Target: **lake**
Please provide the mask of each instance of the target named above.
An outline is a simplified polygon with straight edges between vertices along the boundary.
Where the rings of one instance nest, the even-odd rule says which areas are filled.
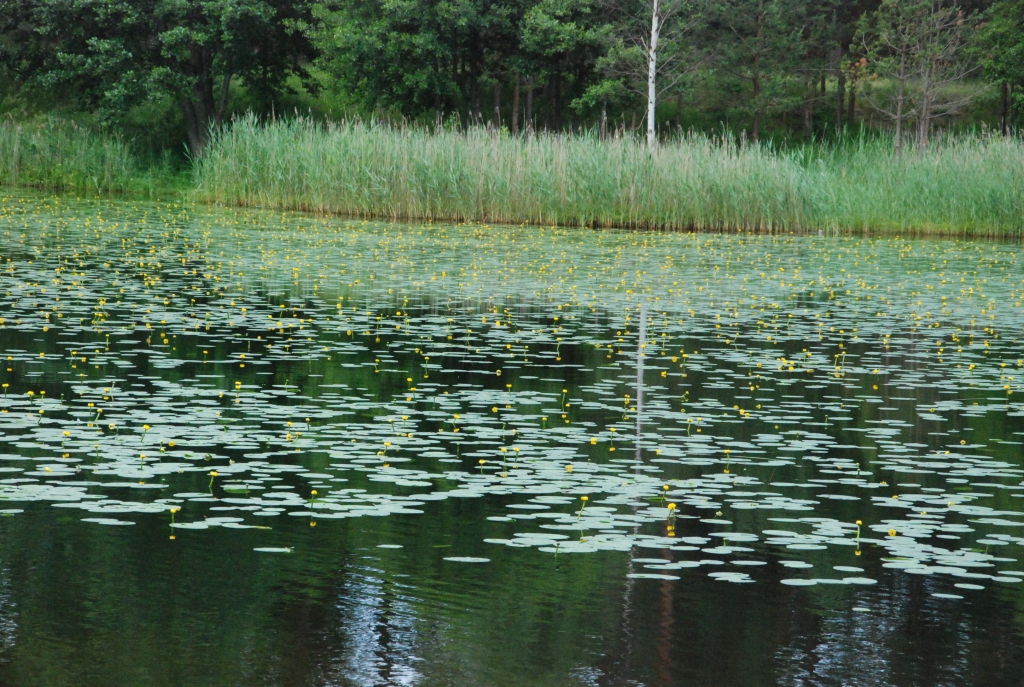
[[[885,237],[646,233],[559,228],[387,223],[166,203],[53,196],[8,190],[0,202],[0,474],[0,684],[13,686],[340,685],[679,685],[1019,685],[1024,671],[1024,308],[1019,244]]]

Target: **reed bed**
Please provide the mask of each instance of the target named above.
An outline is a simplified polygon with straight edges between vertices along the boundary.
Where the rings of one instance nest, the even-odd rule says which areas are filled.
[[[267,123],[246,116],[220,132],[195,168],[198,198],[213,202],[384,218],[708,230],[803,231],[827,230],[982,235],[1019,235],[1024,224],[1024,144],[1015,139],[984,135],[949,137],[925,151],[894,156],[890,140],[866,137],[848,139],[832,145],[777,149],[769,144],[741,145],[731,139],[688,133],[651,151],[631,137],[602,141],[591,135],[543,135],[516,137],[483,129],[433,132],[418,128],[356,122],[319,124],[301,118]]]
[[[24,123],[0,120],[0,185],[24,186],[84,192],[120,192],[149,190],[156,180],[150,171],[142,169],[128,144],[117,136],[99,133],[71,122],[55,119]]]

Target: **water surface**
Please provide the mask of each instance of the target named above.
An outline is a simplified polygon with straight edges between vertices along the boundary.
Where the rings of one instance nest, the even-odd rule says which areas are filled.
[[[1024,348],[1020,345],[1024,291],[1017,245],[893,238],[654,234],[541,228],[386,224],[266,212],[16,194],[0,201],[0,378],[0,684],[34,685],[1019,685],[1024,674],[1021,628],[1024,529]]]

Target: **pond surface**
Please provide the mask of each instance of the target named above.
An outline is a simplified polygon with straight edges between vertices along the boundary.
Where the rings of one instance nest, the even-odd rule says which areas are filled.
[[[1024,671],[1024,331],[1024,279],[1018,245],[912,239],[660,234],[511,227],[384,224],[265,212],[16,194],[0,199],[0,514],[0,685],[541,685],[1019,685]]]

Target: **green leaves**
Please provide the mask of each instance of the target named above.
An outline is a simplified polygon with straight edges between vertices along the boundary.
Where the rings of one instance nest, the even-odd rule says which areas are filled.
[[[560,87],[580,93],[594,76],[593,65],[602,50],[600,38],[604,29],[594,4],[586,0],[508,0],[493,2],[481,0],[392,0],[382,3],[360,0],[355,2],[319,5],[316,14],[321,23],[314,33],[314,43],[323,52],[318,65],[335,79],[338,90],[352,95],[367,110],[393,109],[407,116],[458,112],[464,121],[476,121],[482,111],[480,99],[481,89],[514,82],[514,74],[541,82],[554,73],[566,77]]]
[[[313,55],[306,37],[297,31],[310,16],[309,3],[278,0],[144,0],[130,3],[113,0],[37,0],[25,12],[33,24],[42,58],[25,74],[50,87],[67,90],[85,108],[97,110],[106,121],[122,118],[133,106],[166,97],[180,103],[185,113],[190,147],[195,155],[203,151],[210,127],[224,118],[231,80],[238,77],[256,98],[270,98],[285,89],[285,80],[290,74],[305,75],[301,65]]]
[[[1024,0],[1003,0],[993,5],[978,28],[973,52],[977,57],[986,76],[993,81],[1017,85],[1024,84]]]

